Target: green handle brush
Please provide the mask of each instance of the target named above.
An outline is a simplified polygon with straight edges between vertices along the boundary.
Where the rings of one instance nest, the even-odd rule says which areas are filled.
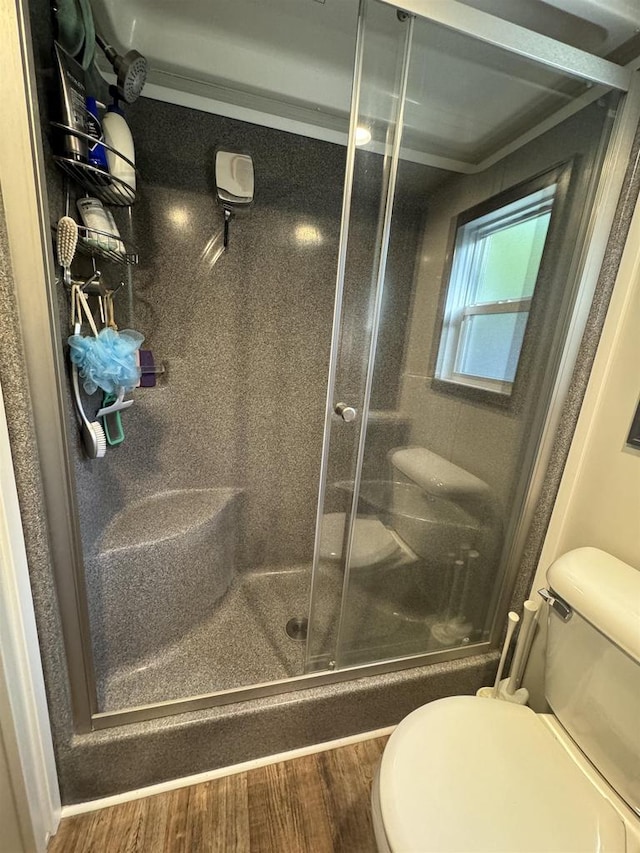
[[[122,443],[125,437],[120,411],[116,411],[104,415],[102,419],[106,440],[109,446],[116,446]],[[104,408],[111,405],[117,401],[116,395],[109,393],[105,393],[103,399],[102,407]]]

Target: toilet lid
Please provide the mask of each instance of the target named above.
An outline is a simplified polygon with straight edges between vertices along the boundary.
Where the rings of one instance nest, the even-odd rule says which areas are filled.
[[[355,523],[350,565],[353,568],[375,565],[391,557],[400,548],[389,529],[384,526],[380,520],[375,518],[356,518]],[[346,513],[328,513],[323,516],[320,554],[321,558],[335,560],[341,557],[346,517]]]
[[[409,715],[393,733],[384,752],[379,775],[380,806],[385,830],[391,851],[423,853],[498,853],[574,853],[624,851],[626,833],[621,818],[588,780],[555,737],[531,709],[506,702],[467,696],[458,696],[432,702]]]

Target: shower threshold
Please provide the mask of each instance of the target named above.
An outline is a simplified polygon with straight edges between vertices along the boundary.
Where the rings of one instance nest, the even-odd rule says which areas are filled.
[[[97,687],[100,712],[110,712],[138,706],[176,700],[195,695],[250,686],[254,684],[286,679],[304,674],[305,642],[293,642],[285,629],[292,614],[304,613],[308,605],[311,576],[311,564],[238,573],[222,600],[216,604],[210,617],[174,643],[167,645],[151,656],[131,664],[97,673]]]

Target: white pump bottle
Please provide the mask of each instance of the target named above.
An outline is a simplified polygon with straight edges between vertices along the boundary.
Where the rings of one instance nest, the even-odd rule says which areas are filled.
[[[124,115],[118,104],[115,102],[108,107],[103,119],[102,124],[105,142],[110,146],[118,151],[132,163],[135,163],[135,152],[132,134],[125,120]],[[109,171],[112,176],[124,182],[135,192],[136,186],[136,176],[135,169],[121,157],[106,148]]]

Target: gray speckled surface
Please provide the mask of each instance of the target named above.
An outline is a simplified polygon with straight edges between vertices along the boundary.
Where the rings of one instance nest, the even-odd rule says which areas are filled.
[[[284,630],[290,617],[304,617],[308,610],[310,566],[303,566],[286,570],[244,572],[235,576],[232,585],[220,601],[209,607],[208,617],[199,623],[194,618],[186,625],[183,634],[168,646],[155,644],[150,654],[133,662],[109,666],[99,682],[100,707],[112,711],[124,708],[198,695],[209,691],[230,689],[303,674],[305,643],[290,639]]]
[[[360,732],[364,732],[394,724],[412,710],[428,701],[457,693],[472,694],[481,686],[492,682],[497,664],[497,653],[355,680],[249,701],[73,737],[63,755],[63,797],[65,804],[82,801],[170,779]]]
[[[96,557],[85,565],[93,636],[94,660],[98,686],[121,666],[140,664],[141,658],[160,653],[210,616],[218,600],[227,593],[238,564],[238,546],[243,523],[243,495],[238,489],[185,489],[162,492],[128,504],[112,520],[99,543]],[[197,667],[197,651],[194,647],[193,667]]]
[[[130,643],[118,643],[125,623],[151,626],[142,653],[165,647],[196,624],[178,598],[165,607],[166,618],[153,621],[154,608],[146,606],[147,587],[134,581],[146,574],[143,567],[122,565],[123,588],[109,581],[109,596],[104,595],[99,544],[104,528],[133,505],[169,490],[242,488],[242,517],[229,522],[229,538],[238,537],[233,568],[243,570],[311,564],[333,305],[345,151],[337,146],[142,98],[128,113],[142,178],[140,197],[132,209],[132,226],[142,262],[133,272],[133,321],[167,371],[156,388],[136,391],[134,407],[123,415],[126,443],[109,451],[99,468],[79,458],[76,462],[80,515],[89,590],[93,639],[100,681],[112,678],[127,652],[137,645],[138,629]],[[394,403],[404,342],[397,323],[408,309],[419,224],[427,201],[423,190],[432,170],[410,165],[403,180],[406,189],[397,210],[397,244],[389,268],[403,286],[394,290],[381,338],[388,365],[394,376],[376,402],[381,406]],[[213,169],[215,146],[251,151],[254,162],[257,194],[250,210],[232,222],[229,249],[212,267],[207,247],[220,231],[222,216],[214,198]],[[350,252],[352,302],[346,334],[356,339],[369,301],[369,279],[362,271],[374,237],[378,207],[372,201],[382,158],[362,152],[358,166],[368,178],[355,213],[356,232]],[[201,554],[185,538],[179,561],[166,560],[168,574],[179,573],[187,588],[198,582]],[[375,432],[375,445],[382,456],[400,438],[396,421],[381,420]],[[140,602],[140,618],[134,619],[125,603],[121,620],[116,618],[118,596]],[[192,644],[192,669],[199,672],[198,649]],[[246,649],[236,648],[239,674]],[[280,677],[277,666],[271,676],[266,668],[262,680]],[[197,691],[202,692],[212,687],[208,678]]]
[[[33,420],[14,284],[10,263],[8,242],[1,196],[0,197],[0,379],[7,418],[16,481],[24,529],[26,549],[39,636],[51,640],[43,645],[43,665],[55,744],[58,749],[71,732],[72,722],[67,667],[53,574],[40,475],[38,449],[35,442]]]

